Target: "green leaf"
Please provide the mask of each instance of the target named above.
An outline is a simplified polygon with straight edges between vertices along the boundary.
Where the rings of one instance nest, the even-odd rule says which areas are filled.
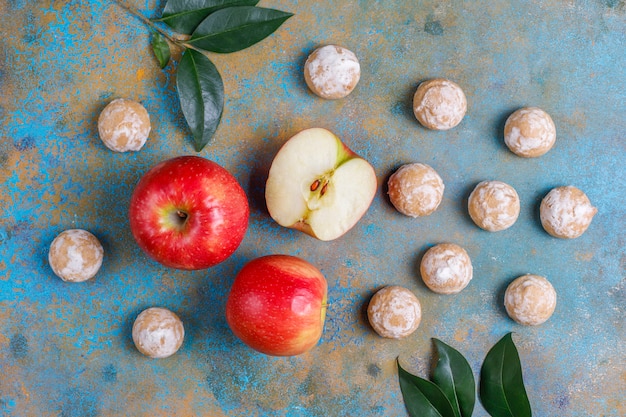
[[[220,9],[233,6],[255,6],[260,0],[168,0],[164,7],[161,19],[156,20],[165,23],[179,33],[190,35],[205,18],[212,13]]]
[[[476,390],[475,381],[472,370],[469,364],[462,354],[448,345],[437,339],[433,339],[438,353],[438,359],[436,367],[433,374],[433,382],[440,387],[450,402],[457,417],[469,417],[472,415],[476,398]]]
[[[165,68],[169,62],[171,55],[170,46],[166,40],[161,34],[157,32],[153,32],[152,37],[151,43],[153,52],[158,61],[161,68]]]
[[[277,30],[293,14],[272,9],[246,6],[224,8],[208,16],[194,31],[188,43],[202,50],[220,53],[229,53],[242,50],[259,42]]]
[[[523,381],[521,364],[518,352],[513,342],[511,333],[507,333],[488,353],[481,368],[480,395],[481,401],[486,411],[493,417],[532,417],[531,407],[528,399]]]
[[[404,370],[397,362],[398,369],[399,381],[401,390],[406,407],[411,417],[456,417],[451,405],[444,393],[437,385],[425,379],[413,375]]]
[[[177,89],[182,110],[188,125],[193,133],[195,149],[198,153],[208,144],[217,129],[222,115],[224,104],[224,88],[221,76],[212,62],[204,54],[188,48],[183,54],[177,70]]]

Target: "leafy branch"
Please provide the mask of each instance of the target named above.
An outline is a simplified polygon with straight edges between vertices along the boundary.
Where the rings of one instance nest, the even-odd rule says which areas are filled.
[[[398,364],[399,383],[405,404],[411,417],[423,416],[444,417],[472,417],[476,396],[476,385],[470,365],[459,351],[434,338],[438,359],[437,364],[433,373],[432,382],[409,373]],[[521,365],[518,353],[512,339],[511,333],[507,333],[488,353],[481,368],[480,399],[486,411],[493,417],[532,417],[532,412],[523,382]]]
[[[116,4],[139,19],[153,31],[151,43],[153,52],[161,67],[165,68],[171,60],[171,46],[185,49],[176,70],[176,87],[184,117],[193,135],[195,151],[199,152],[209,143],[216,131],[221,119],[224,103],[224,86],[220,73],[206,54],[210,52],[217,53],[231,53],[243,50],[261,41],[273,33],[293,14],[273,9],[257,7],[258,0],[167,0],[160,18],[150,20],[121,0],[113,0]],[[157,24],[163,23],[170,27],[178,36],[173,36]]]

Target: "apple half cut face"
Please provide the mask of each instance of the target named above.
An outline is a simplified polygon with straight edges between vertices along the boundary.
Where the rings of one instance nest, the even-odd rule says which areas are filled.
[[[282,226],[297,229],[323,241],[333,240],[343,235],[357,223],[369,208],[377,189],[377,180],[375,172],[369,162],[355,154],[331,132],[322,128],[312,128],[301,131],[286,142],[275,156],[270,169],[265,192],[266,204],[271,217]]]

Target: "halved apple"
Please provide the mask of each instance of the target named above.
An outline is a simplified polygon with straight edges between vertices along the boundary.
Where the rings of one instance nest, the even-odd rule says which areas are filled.
[[[333,240],[343,235],[357,223],[369,208],[377,189],[377,179],[373,167],[364,159],[358,156],[342,143],[340,139],[331,132],[322,128],[312,128],[301,131],[286,142],[275,156],[270,169],[265,192],[266,204],[271,217],[280,225],[299,230],[323,241]]]

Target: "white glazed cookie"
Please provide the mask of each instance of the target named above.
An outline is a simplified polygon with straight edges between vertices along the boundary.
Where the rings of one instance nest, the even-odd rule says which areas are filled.
[[[499,181],[483,181],[477,185],[470,195],[468,202],[468,208],[470,216],[475,223],[483,229],[492,232],[504,230],[512,226],[518,218],[520,211],[520,201],[517,193],[514,188],[507,184]]]
[[[473,275],[473,269],[471,261],[466,251],[458,245],[447,243],[443,243],[430,248],[423,256],[420,266],[420,273],[423,280],[427,287],[433,291],[440,294],[456,294],[465,288],[469,283]]]
[[[429,215],[437,209],[442,200],[444,189],[444,184],[441,178],[434,169],[425,164],[418,163],[404,164],[395,172],[390,177],[388,181],[388,194],[391,202],[398,211],[406,216],[416,217]]]
[[[556,138],[556,129],[553,120],[546,112],[539,108],[535,107],[526,107],[516,111],[509,116],[505,124],[504,131],[504,137],[505,143],[512,152],[519,156],[529,158],[541,156],[549,151],[554,145]]]
[[[333,45],[327,45],[317,49],[309,56],[304,65],[304,75],[306,83],[313,93],[325,99],[339,99],[344,97],[351,93],[356,86],[360,78],[360,64],[355,54],[351,51],[341,46]]]
[[[182,322],[176,314],[164,308],[152,307],[141,312],[134,322],[132,330],[132,337],[135,345],[141,353],[152,358],[163,358],[168,357],[176,353],[183,343],[184,335],[184,328]]]
[[[123,99],[116,99],[109,103],[100,114],[98,121],[98,125],[99,135],[103,143],[110,149],[117,152],[137,151],[141,149],[147,141],[151,128],[149,116],[145,108],[139,103],[131,100]]]
[[[436,78],[421,83],[418,87],[414,95],[413,104],[414,115],[421,124],[427,128],[435,130],[448,130],[458,125],[465,115],[467,108],[467,101],[464,93],[460,86],[452,81],[440,78]]]
[[[54,273],[64,281],[73,282],[80,282],[88,280],[95,276],[102,265],[104,252],[102,246],[96,237],[88,231],[80,229],[69,229],[59,234],[52,242],[49,251],[48,257],[49,263]]]
[[[548,280],[541,276],[528,274],[517,278],[509,284],[505,292],[504,303],[507,312],[510,317],[517,322],[523,325],[538,325],[543,323],[549,319],[555,310],[557,295],[555,290]]]
[[[369,321],[374,330],[382,337],[397,339],[405,337],[413,333],[419,326],[421,319],[421,306],[419,301],[411,291],[405,288],[398,286],[388,286],[379,290],[370,300],[367,311]]]
[[[586,231],[598,210],[592,205],[589,199],[584,192],[577,188],[572,186],[565,186],[552,189],[543,199],[540,206],[540,217],[543,228],[552,236],[560,238],[576,238],[582,235]]]

